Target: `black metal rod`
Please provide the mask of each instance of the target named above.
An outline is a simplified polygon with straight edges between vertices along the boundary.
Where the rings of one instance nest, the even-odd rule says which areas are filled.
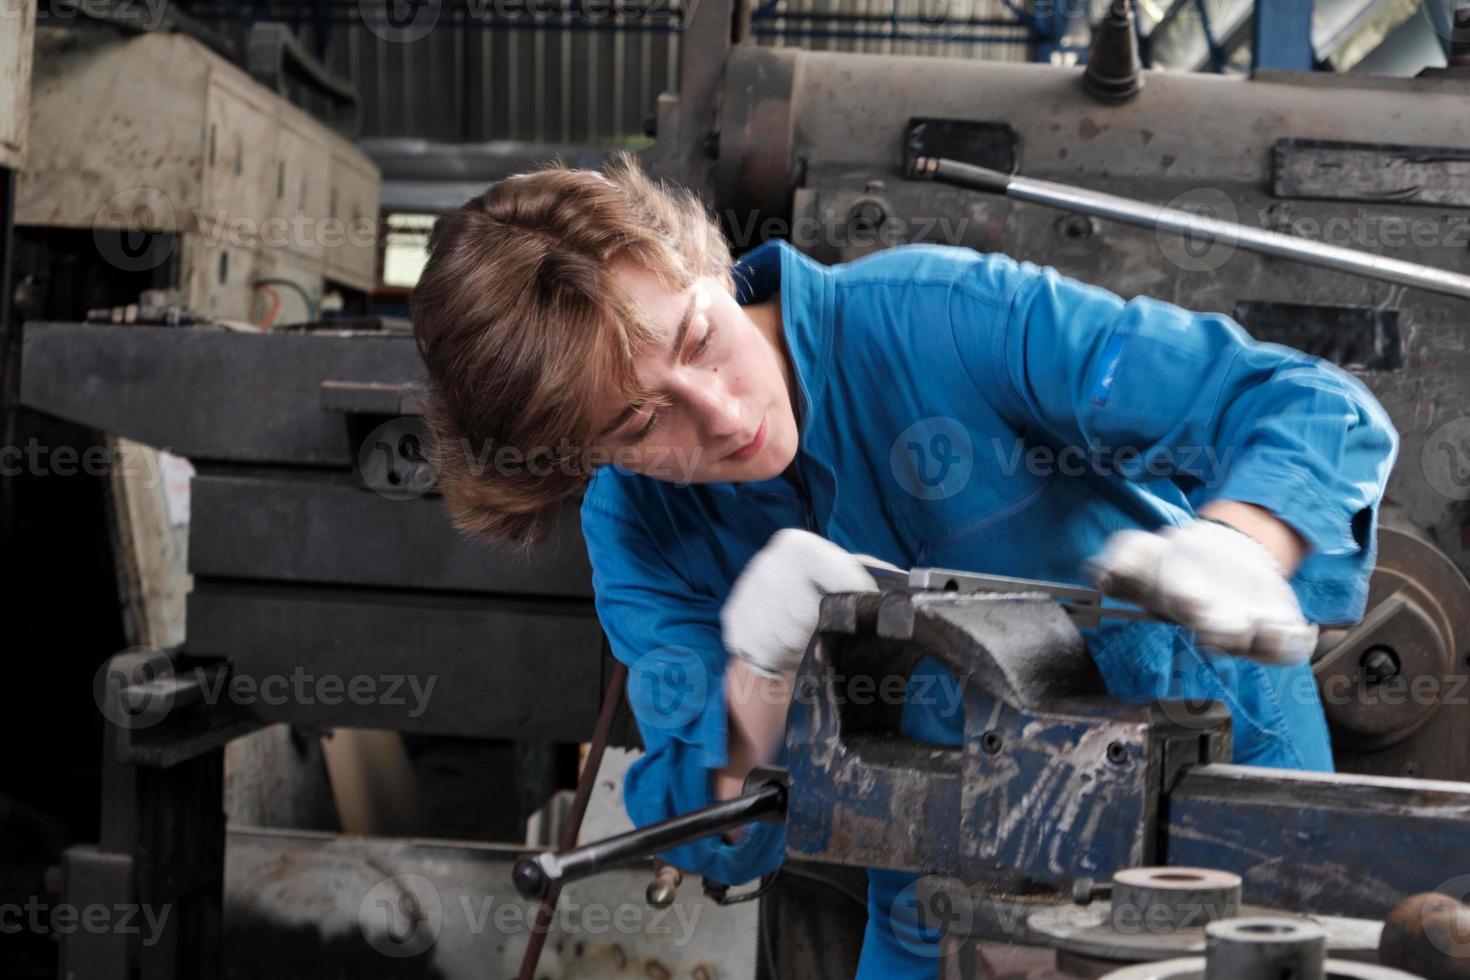
[[[596,724],[582,774],[579,780],[560,843],[561,849],[570,848],[577,839],[611,732],[616,713],[624,698],[628,672],[627,665],[620,661],[615,661]],[[532,932],[517,975],[517,980],[533,980],[552,922],[560,891],[559,881],[541,892]],[[607,640],[604,635],[603,647],[604,655],[611,659]]]
[[[634,861],[643,860],[674,847],[733,829],[757,820],[785,818],[787,793],[785,787],[773,781],[761,785],[743,795],[614,837],[558,853],[547,852],[518,859],[513,870],[513,879],[519,894],[529,899],[539,898],[547,888],[587,877]]]

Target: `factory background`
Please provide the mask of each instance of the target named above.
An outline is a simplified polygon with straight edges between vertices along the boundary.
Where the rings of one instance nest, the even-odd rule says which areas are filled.
[[[622,680],[592,611],[590,577],[574,512],[528,565],[465,541],[445,521],[423,457],[415,397],[421,368],[405,318],[433,219],[498,179],[554,157],[590,167],[625,148],[698,190],[730,220],[762,212],[844,230],[811,250],[824,263],[870,253],[852,233],[964,216],[959,244],[1047,263],[1128,296],[1148,294],[1235,317],[1257,336],[1301,347],[1355,371],[1384,403],[1404,438],[1368,627],[1338,637],[1328,676],[1359,687],[1419,677],[1470,679],[1470,526],[1453,425],[1470,411],[1462,297],[1423,288],[1426,267],[1470,275],[1455,229],[1469,217],[1470,5],[1449,0],[745,0],[323,0],[288,2],[0,0],[0,265],[6,466],[43,447],[0,485],[12,699],[0,776],[0,927],[10,907],[166,905],[175,917],[149,934],[0,928],[0,976],[115,980],[208,976],[514,976],[523,966],[536,908],[509,885],[520,852],[626,831],[620,776],[640,749],[629,705],[598,713]],[[569,906],[631,909],[639,927],[614,935],[562,917],[536,977],[811,978],[842,975],[860,942],[863,875],[832,853],[790,864],[765,901],[734,902],[720,886],[640,863],[567,886]],[[1365,780],[1308,802],[1326,814],[1359,813],[1362,832],[1339,837],[1368,884],[1336,878],[1273,886],[1272,900],[1382,920],[1384,896],[1440,858],[1449,877],[1466,802],[1447,782],[1470,782],[1470,714],[1447,695],[1427,705],[1332,713],[1340,768]],[[975,154],[971,161],[1182,208],[1220,203],[1264,224],[1401,221],[1429,240],[1353,239],[1350,246],[1417,265],[1407,279],[1268,260],[1245,249],[1218,266],[1167,245],[1152,231],[900,177],[916,146]],[[302,670],[435,679],[368,704],[234,691],[230,679],[297,678]],[[1110,102],[1078,82],[1106,25],[1125,6],[1143,82]],[[297,217],[370,230],[348,243],[222,239],[212,214],[260,223]],[[1239,804],[1263,839],[1276,824],[1274,785]],[[1446,780],[1421,797],[1372,796],[1372,778]],[[648,931],[660,906],[704,923],[673,941]],[[450,914],[489,898],[513,912],[502,924]],[[700,10],[729,13],[728,30],[697,32]],[[574,790],[600,759],[601,776],[581,804]]]

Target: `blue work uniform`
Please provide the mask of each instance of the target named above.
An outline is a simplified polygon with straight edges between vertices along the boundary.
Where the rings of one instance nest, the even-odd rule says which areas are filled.
[[[1187,524],[1198,505],[1217,498],[1262,505],[1298,531],[1313,551],[1291,582],[1307,619],[1323,624],[1353,621],[1362,614],[1376,549],[1376,512],[1397,451],[1397,433],[1362,383],[1334,366],[1285,347],[1254,342],[1234,321],[1140,297],[1131,301],[1033,265],[957,247],[910,244],[825,268],[781,240],[755,248],[735,266],[738,302],[758,302],[779,288],[782,322],[799,392],[798,487],[782,476],[761,482],[680,485],[605,466],[593,473],[581,511],[600,619],[616,656],[631,667],[628,692],[647,751],[627,773],[624,794],[634,824],[644,825],[713,803],[712,773],[727,763],[727,723],[719,610],[739,572],[778,528],[806,527],[843,547],[893,562],[1082,584],[1082,565],[1117,530]],[[1113,694],[1222,700],[1233,716],[1235,763],[1329,771],[1333,761],[1321,706],[1309,667],[1275,668],[1198,649],[1190,631],[1160,623],[1113,621],[1086,633],[1090,650]],[[872,870],[868,922],[858,977],[934,977],[933,942],[914,922],[910,873]],[[670,863],[732,885],[774,870],[784,858],[784,825],[761,822],[735,842],[709,838],[668,852]],[[918,740],[958,743],[964,721],[953,697],[931,696],[905,704],[902,731]],[[926,660],[909,683],[953,691],[953,678]]]

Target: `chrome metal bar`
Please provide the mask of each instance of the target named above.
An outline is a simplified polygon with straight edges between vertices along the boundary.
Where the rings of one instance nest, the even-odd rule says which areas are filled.
[[[921,157],[914,163],[914,176],[954,184],[1177,235],[1218,242],[1303,263],[1463,298],[1470,299],[1470,276],[1443,269],[1292,236],[1120,196],[1064,184],[1007,174],[950,159]]]

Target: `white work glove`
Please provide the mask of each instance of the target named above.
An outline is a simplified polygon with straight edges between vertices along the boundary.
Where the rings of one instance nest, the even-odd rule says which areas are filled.
[[[720,612],[725,649],[767,677],[795,674],[818,623],[822,596],[834,592],[878,591],[876,582],[858,557],[816,534],[796,529],[779,530],[742,570]]]
[[[1317,642],[1317,627],[1306,622],[1293,592],[1277,562],[1260,542],[1244,533],[1211,521],[1199,520],[1181,528],[1167,527],[1156,534],[1132,529],[1112,534],[1101,553],[1086,562],[1085,570],[1104,594],[1129,602],[1193,630],[1203,645],[1276,666],[1308,661]]]

